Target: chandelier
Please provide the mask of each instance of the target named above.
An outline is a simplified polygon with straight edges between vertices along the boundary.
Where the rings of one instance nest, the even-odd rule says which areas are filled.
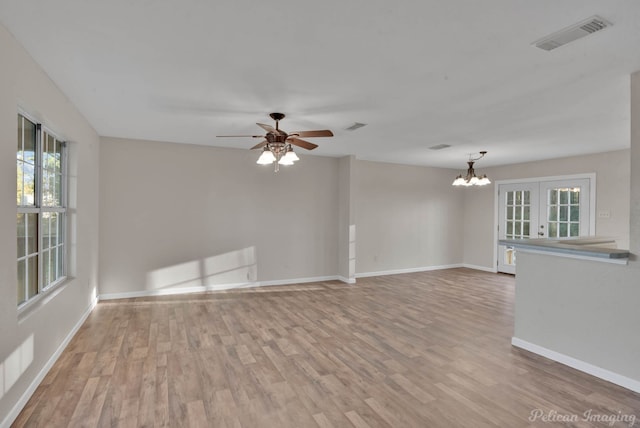
[[[479,152],[480,156],[474,158],[470,155],[468,163],[468,168],[465,176],[459,174],[451,185],[458,186],[471,186],[475,185],[479,186],[483,186],[491,183],[486,174],[480,177],[476,176],[473,166],[476,161],[482,158],[486,155],[486,151]]]
[[[268,165],[275,162],[274,172],[278,172],[280,165],[286,166],[295,164],[293,163],[299,160],[299,158],[289,143],[278,142],[274,141],[265,145],[261,154],[256,163],[260,165]]]

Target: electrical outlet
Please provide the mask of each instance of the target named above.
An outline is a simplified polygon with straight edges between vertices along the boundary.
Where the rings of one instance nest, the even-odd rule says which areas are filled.
[[[611,217],[611,213],[610,210],[602,210],[598,211],[598,218],[600,218],[607,219]]]

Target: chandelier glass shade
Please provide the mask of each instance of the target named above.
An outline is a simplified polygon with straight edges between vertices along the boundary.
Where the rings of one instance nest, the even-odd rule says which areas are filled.
[[[468,162],[468,168],[464,176],[461,174],[456,177],[452,184],[454,186],[483,186],[491,183],[490,179],[485,174],[479,177],[477,176],[473,167],[475,162],[485,156],[487,152],[482,150],[479,157],[473,158],[471,156]]]

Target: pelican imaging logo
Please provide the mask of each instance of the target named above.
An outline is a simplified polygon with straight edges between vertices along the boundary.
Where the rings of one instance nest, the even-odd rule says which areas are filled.
[[[607,426],[612,426],[617,423],[621,422],[626,424],[630,427],[634,426],[636,422],[636,418],[635,414],[626,414],[621,411],[614,413],[599,413],[591,409],[587,410],[581,414],[567,413],[561,413],[554,410],[545,411],[541,409],[537,408],[531,411],[528,420],[531,422],[556,423],[575,423],[580,421],[601,424]]]

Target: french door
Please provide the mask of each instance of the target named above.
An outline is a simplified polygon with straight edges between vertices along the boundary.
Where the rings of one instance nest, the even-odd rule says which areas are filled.
[[[498,190],[498,239],[521,239],[540,238],[563,239],[587,236],[593,233],[590,229],[591,194],[589,178],[572,179],[500,184]],[[498,272],[515,274],[516,268],[516,252],[512,246],[498,245]]]

